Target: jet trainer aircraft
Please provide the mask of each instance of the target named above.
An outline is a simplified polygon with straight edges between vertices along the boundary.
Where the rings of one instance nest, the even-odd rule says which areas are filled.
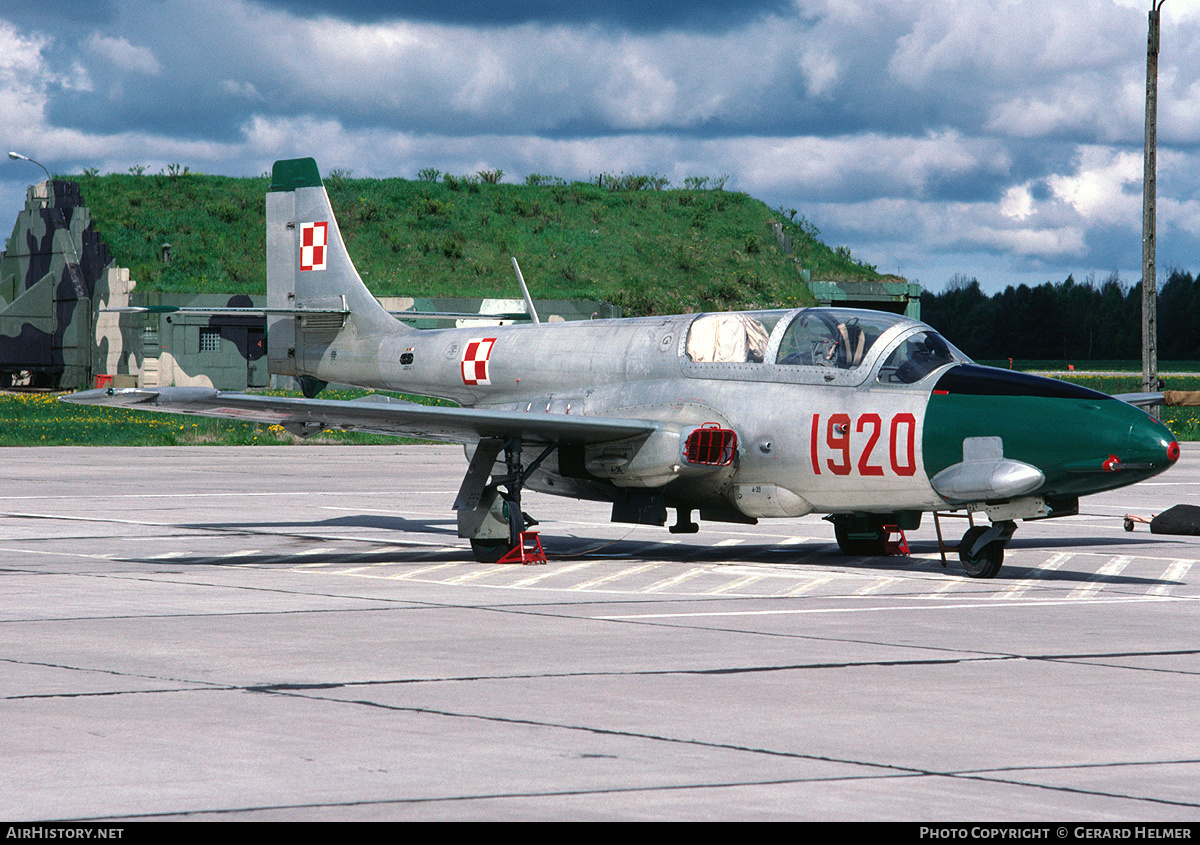
[[[986,514],[991,524],[969,528],[959,546],[960,562],[971,577],[994,577],[1018,520],[1077,514],[1079,497],[1144,480],[1170,467],[1180,454],[1170,430],[1127,402],[1079,386],[975,364],[926,324],[889,313],[841,308],[811,308],[540,324],[529,302],[533,324],[417,330],[400,323],[368,292],[348,255],[315,162],[310,158],[276,162],[266,203],[269,370],[299,378],[306,398],[280,398],[189,387],[98,389],[71,394],[66,401],[276,423],[300,436],[334,428],[463,442],[470,462],[453,507],[478,561],[495,561],[518,546],[529,518],[521,510],[522,489],[610,503],[615,522],[665,525],[669,508],[677,513],[672,533],[695,533],[694,511],[703,519],[753,524],[760,518],[828,514],[841,550],[852,555],[883,554],[889,525],[913,530],[925,512],[954,510]],[[460,407],[433,407],[377,395],[348,402],[314,398],[327,382],[449,399]]]

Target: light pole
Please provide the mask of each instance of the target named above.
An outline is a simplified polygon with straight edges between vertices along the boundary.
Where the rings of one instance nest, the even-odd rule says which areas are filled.
[[[1159,388],[1157,365],[1157,319],[1156,315],[1157,293],[1155,257],[1156,219],[1156,121],[1160,10],[1165,0],[1152,0],[1148,30],[1144,160],[1143,201],[1142,353],[1143,375],[1143,392],[1156,392]],[[1153,412],[1157,418],[1157,406]]]
[[[8,155],[10,159],[27,161],[37,165],[46,173],[47,181],[50,181],[52,177],[46,167],[39,162],[19,153],[13,151],[9,151]]]

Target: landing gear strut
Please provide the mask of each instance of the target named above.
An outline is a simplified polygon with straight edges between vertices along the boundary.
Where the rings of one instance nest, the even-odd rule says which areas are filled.
[[[459,536],[469,538],[474,556],[478,562],[495,562],[522,544],[521,536],[527,526],[538,524],[521,510],[521,489],[529,477],[555,448],[554,444],[547,446],[527,468],[521,464],[522,442],[520,437],[488,438],[479,442],[453,507],[458,513]],[[506,469],[503,476],[490,476],[501,450],[503,449]]]

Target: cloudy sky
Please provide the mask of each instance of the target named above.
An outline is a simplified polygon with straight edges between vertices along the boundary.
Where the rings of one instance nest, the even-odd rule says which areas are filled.
[[[1147,0],[693,0],[580,2],[573,0],[147,0],[0,0],[0,146],[34,157],[54,172],[161,170],[176,162],[200,173],[261,175],[275,159],[312,154],[325,172],[338,167],[359,176],[413,176],[424,167],[460,174],[498,168],[515,183],[534,172],[581,180],[602,173],[656,173],[681,186],[687,176],[729,176],[726,186],[806,216],[832,245],[846,245],[861,259],[940,291],[956,273],[978,277],[985,289],[1118,273],[1131,285],[1141,276],[1141,204]],[[1200,270],[1200,0],[1165,0],[1159,77],[1158,264],[1160,277],[1171,269]],[[0,162],[0,223],[5,238],[38,168],[3,158]]]

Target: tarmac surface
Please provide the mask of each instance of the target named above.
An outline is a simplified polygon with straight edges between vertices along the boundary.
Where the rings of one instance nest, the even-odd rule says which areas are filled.
[[[1200,500],[1200,445],[1185,444],[1179,466],[1147,484],[1084,500],[1079,517],[1021,524],[997,579],[967,579],[954,560],[943,568],[931,519],[909,535],[910,557],[847,558],[837,551],[829,524],[815,517],[742,526],[704,523],[697,536],[609,523],[605,506],[527,493],[524,509],[539,519],[548,565],[478,565],[457,533],[451,503],[467,464],[460,448],[440,447],[4,448],[0,508],[0,690],[2,701],[0,820],[593,820],[1200,821],[1200,539],[1124,531],[1121,518]],[[957,540],[965,521],[943,521],[949,539]]]

